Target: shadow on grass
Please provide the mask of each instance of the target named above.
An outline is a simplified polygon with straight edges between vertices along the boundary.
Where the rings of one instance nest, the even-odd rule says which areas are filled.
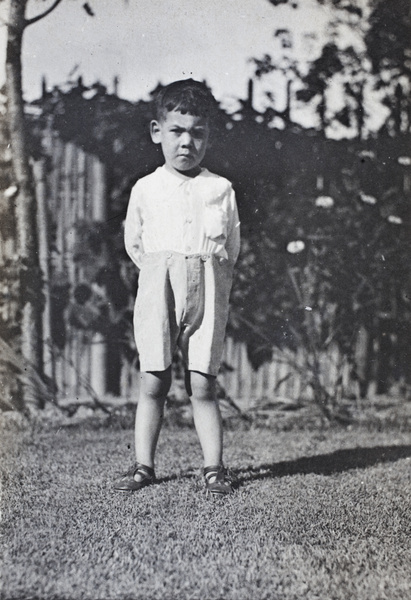
[[[246,475],[239,478],[239,483],[270,478],[276,478],[300,474],[311,474],[330,475],[356,469],[362,469],[382,463],[394,462],[400,459],[411,457],[411,445],[398,445],[396,446],[380,446],[369,448],[359,448],[338,450],[328,454],[318,455],[270,464],[263,464],[256,467],[250,467],[244,470]]]
[[[309,474],[330,475],[356,469],[362,469],[383,463],[394,462],[404,458],[411,457],[411,445],[398,445],[394,446],[383,446],[338,450],[327,454],[302,457],[298,459],[269,464],[263,464],[238,470],[242,474],[238,476],[238,485],[251,481],[303,474]],[[200,472],[189,471],[178,475],[174,474],[161,477],[155,480],[156,485],[183,479],[194,479],[199,477]]]
[[[165,476],[158,478],[156,478],[155,483],[155,484],[159,484],[185,479],[192,479],[196,477],[196,475],[192,473],[185,473],[178,475],[174,474]]]

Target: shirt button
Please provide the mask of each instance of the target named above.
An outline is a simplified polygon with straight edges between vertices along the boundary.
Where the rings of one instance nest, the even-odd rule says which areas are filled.
[[[192,223],[192,219],[191,218],[187,218],[186,221],[186,223],[191,224]]]

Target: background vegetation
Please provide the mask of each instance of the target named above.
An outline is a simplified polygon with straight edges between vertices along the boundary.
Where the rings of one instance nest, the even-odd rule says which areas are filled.
[[[288,55],[289,31],[275,31],[284,51],[278,56],[251,57],[255,70],[247,99],[238,101],[238,110],[230,114],[219,108],[211,149],[204,164],[234,181],[242,223],[243,242],[232,298],[231,336],[247,343],[249,357],[255,369],[271,358],[273,349],[306,348],[306,362],[300,365],[319,405],[331,416],[340,390],[326,390],[321,379],[321,356],[336,344],[351,366],[352,377],[358,380],[361,397],[366,395],[371,381],[376,381],[379,394],[387,391],[394,382],[409,389],[410,340],[409,201],[410,187],[410,19],[406,1],[400,0],[387,4],[378,0],[368,3],[329,1],[334,13],[334,35],[325,43],[320,56],[304,67]],[[161,156],[149,139],[150,102],[126,102],[98,83],[85,87],[81,77],[51,91],[44,80],[42,97],[19,112],[18,49],[25,29],[39,19],[24,20],[24,3],[12,3],[15,21],[9,32],[8,128],[3,131],[3,150],[11,141],[12,155],[3,152],[4,172],[2,186],[4,193],[2,236],[16,238],[26,248],[3,262],[5,301],[17,303],[17,310],[1,319],[2,335],[7,342],[34,351],[28,360],[42,376],[41,343],[37,332],[43,304],[40,273],[31,231],[35,204],[27,158],[21,161],[23,149],[34,158],[48,155],[43,142],[49,131],[99,157],[108,169],[109,214],[106,223],[78,222],[76,226],[77,244],[73,258],[89,274],[81,289],[70,289],[65,272],[54,272],[52,309],[56,315],[53,340],[56,351],[64,342],[63,320],[68,327],[98,331],[108,338],[122,339],[119,350],[131,360],[129,299],[134,295],[138,280],[124,254],[121,228],[132,183],[161,163]],[[286,107],[279,109],[276,90],[267,93],[268,107],[263,111],[255,110],[253,87],[273,73],[283,77],[287,92]],[[106,304],[99,304],[99,312],[79,320],[81,301],[95,283],[105,290]],[[374,95],[385,108],[387,116],[378,131],[370,129],[369,98]],[[363,50],[342,43],[338,33],[343,27],[362,30]],[[312,107],[313,125],[309,130],[296,123],[295,113],[303,103]],[[335,110],[329,91],[338,81],[343,108]],[[367,349],[358,357],[359,331]],[[44,17],[60,2],[53,2],[39,17]],[[332,140],[337,128],[342,138]],[[25,136],[23,147],[18,132]]]

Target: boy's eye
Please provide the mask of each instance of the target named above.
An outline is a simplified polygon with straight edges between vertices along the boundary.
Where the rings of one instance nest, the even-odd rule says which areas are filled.
[[[205,136],[205,130],[201,129],[197,129],[190,132],[189,132],[193,138],[198,139],[203,139]],[[176,128],[172,128],[171,127],[170,132],[178,136],[183,134],[185,131],[184,129]]]

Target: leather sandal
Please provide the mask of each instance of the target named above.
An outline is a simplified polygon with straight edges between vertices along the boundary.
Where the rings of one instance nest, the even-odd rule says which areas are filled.
[[[219,497],[227,495],[232,493],[236,484],[238,481],[234,473],[222,465],[215,465],[204,468],[203,473],[205,481],[206,491],[208,496]]]
[[[137,463],[121,476],[114,484],[114,489],[123,492],[130,492],[139,490],[154,483],[155,479],[155,474],[154,469],[140,463]],[[136,481],[136,475],[138,478]]]

